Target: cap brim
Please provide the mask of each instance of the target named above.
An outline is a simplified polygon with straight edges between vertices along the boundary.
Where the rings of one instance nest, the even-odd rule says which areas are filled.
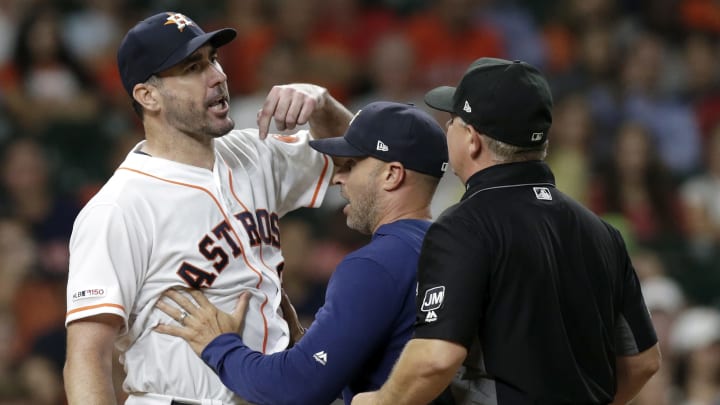
[[[218,48],[230,42],[236,37],[237,33],[233,28],[224,28],[222,29],[203,34],[192,39],[182,46],[175,50],[161,66],[156,69],[155,73],[161,72],[174,66],[182,61],[207,43],[209,43],[216,48]]]
[[[367,154],[351,145],[344,137],[337,137],[335,138],[331,138],[315,140],[311,140],[309,143],[312,148],[326,155],[342,157],[356,157],[367,156]]]
[[[427,105],[434,109],[453,113],[453,98],[456,88],[449,86],[442,86],[431,90],[425,94],[424,100]]]

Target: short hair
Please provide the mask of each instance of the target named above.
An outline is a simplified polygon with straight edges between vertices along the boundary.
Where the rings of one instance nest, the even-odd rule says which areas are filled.
[[[485,134],[479,131],[473,127],[474,130],[486,141],[488,148],[493,154],[497,163],[509,163],[536,160],[543,160],[546,158],[549,141],[547,139],[541,144],[528,147],[522,147],[513,145],[500,141]],[[468,126],[473,126],[466,123],[461,117],[455,116],[455,119],[460,119],[461,125]]]
[[[549,141],[545,140],[542,144],[529,147],[522,147],[508,144],[490,137],[481,133],[480,136],[485,138],[487,144],[489,149],[495,156],[495,160],[501,163],[507,163],[537,160],[543,160],[546,158]]]

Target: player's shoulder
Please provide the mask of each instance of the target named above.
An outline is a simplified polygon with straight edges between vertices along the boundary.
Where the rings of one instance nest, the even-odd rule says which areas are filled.
[[[220,145],[231,144],[256,144],[274,143],[291,144],[301,142],[309,137],[309,131],[304,129],[299,130],[293,133],[285,134],[270,132],[265,140],[261,140],[259,136],[259,130],[256,128],[245,128],[241,129],[234,129],[216,140]]]

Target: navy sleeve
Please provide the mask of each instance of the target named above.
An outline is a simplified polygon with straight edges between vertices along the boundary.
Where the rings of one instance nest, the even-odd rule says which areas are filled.
[[[325,303],[316,315],[316,319],[301,340],[289,350],[268,355],[253,351],[243,344],[240,336],[233,334],[221,335],[211,342],[202,353],[202,358],[219,376],[224,384],[241,397],[254,403],[278,405],[287,404],[329,404],[339,396],[343,388],[361,368],[370,353],[390,335],[393,319],[401,309],[403,300],[397,300],[399,283],[381,266],[370,259],[345,259],[338,267],[329,282]]]
[[[487,297],[490,270],[491,245],[482,237],[483,231],[472,229],[467,221],[452,215],[443,215],[429,228],[422,247],[418,269],[418,287],[415,338],[439,339],[458,343],[469,349],[478,331],[479,320],[482,315]]]

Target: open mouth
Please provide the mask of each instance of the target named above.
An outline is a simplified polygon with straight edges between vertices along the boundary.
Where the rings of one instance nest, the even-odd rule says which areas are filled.
[[[213,111],[219,113],[223,113],[227,111],[229,106],[228,97],[224,95],[222,95],[212,100],[208,105],[208,108]]]

